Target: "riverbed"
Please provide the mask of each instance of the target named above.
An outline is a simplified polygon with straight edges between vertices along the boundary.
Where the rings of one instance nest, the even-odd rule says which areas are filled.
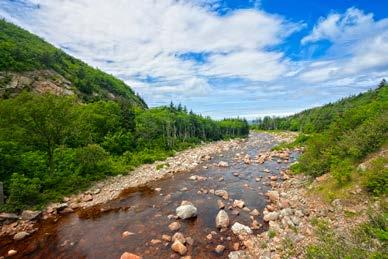
[[[254,219],[262,226],[253,227],[253,232],[257,234],[264,231],[269,227],[262,219],[262,215],[252,216],[250,212],[255,209],[261,213],[267,204],[265,193],[271,189],[271,184],[270,176],[279,176],[277,181],[281,181],[280,172],[286,169],[288,165],[297,159],[298,154],[294,151],[286,161],[275,157],[261,164],[253,161],[259,154],[269,150],[279,142],[274,136],[262,133],[251,133],[248,139],[233,148],[213,156],[207,161],[199,165],[189,172],[177,173],[170,177],[149,183],[139,187],[123,190],[117,199],[85,209],[80,209],[73,213],[44,221],[40,223],[39,230],[30,236],[20,241],[6,240],[1,241],[0,255],[5,255],[10,248],[19,252],[11,258],[119,258],[126,251],[139,255],[145,258],[181,258],[171,250],[171,242],[162,240],[162,234],[172,236],[176,231],[172,231],[167,227],[173,222],[179,222],[181,227],[178,231],[193,240],[193,244],[187,244],[187,254],[195,258],[227,258],[230,251],[234,251],[238,243],[239,249],[243,248],[237,236],[231,232],[230,227],[224,232],[216,228],[215,219],[219,209],[217,201],[222,199],[232,224],[238,222],[247,226],[251,226]],[[196,218],[186,220],[174,219],[175,210],[184,200],[192,203],[199,210]],[[214,194],[215,190],[226,190],[230,198],[226,200]],[[232,206],[234,200],[242,200],[245,204],[245,209],[236,208]],[[220,253],[216,253],[214,248],[218,245],[223,245],[226,249]],[[221,161],[229,163],[226,167],[219,166]],[[122,236],[127,231],[128,235]]]

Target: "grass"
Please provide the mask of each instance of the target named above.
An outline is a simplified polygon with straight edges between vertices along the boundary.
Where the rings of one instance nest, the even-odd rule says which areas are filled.
[[[307,247],[306,252],[306,258],[311,259],[325,259],[348,258],[356,259],[373,258],[378,259],[388,258],[388,213],[372,211],[369,214],[369,221],[356,227],[350,231],[350,234],[338,233],[329,227],[328,221],[317,219],[313,219],[311,223],[315,226],[318,239],[316,243]],[[386,212],[386,207],[382,210]]]

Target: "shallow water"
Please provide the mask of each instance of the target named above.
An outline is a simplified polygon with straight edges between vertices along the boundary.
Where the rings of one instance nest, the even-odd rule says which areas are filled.
[[[221,232],[216,229],[215,218],[218,212],[217,200],[223,199],[213,194],[197,194],[200,189],[225,189],[229,194],[229,198],[243,200],[248,208],[262,211],[266,205],[266,199],[264,194],[270,187],[264,183],[270,181],[266,178],[270,175],[278,175],[281,169],[286,168],[288,164],[284,163],[277,163],[276,159],[260,164],[254,163],[247,165],[240,160],[235,159],[235,153],[248,154],[253,158],[261,152],[268,150],[277,143],[274,138],[269,135],[258,133],[254,133],[242,144],[238,148],[216,155],[210,160],[200,165],[189,173],[179,173],[170,178],[153,182],[144,187],[126,190],[121,194],[120,198],[103,205],[62,216],[58,219],[44,221],[36,233],[21,241],[1,240],[0,255],[5,255],[10,248],[19,251],[15,258],[119,258],[122,253],[126,251],[140,255],[144,258],[181,258],[176,254],[172,252],[169,244],[162,243],[154,245],[150,244],[151,239],[161,239],[162,234],[174,235],[167,227],[173,220],[169,220],[167,216],[171,214],[175,214],[175,210],[184,199],[190,201],[198,208],[198,217],[190,220],[178,220],[182,226],[179,232],[194,239],[194,244],[188,247],[188,254],[195,258],[227,258],[228,253],[233,250],[233,243],[238,242],[237,237],[229,230]],[[239,222],[250,227],[252,222],[247,211],[240,210],[240,215],[233,215],[231,210],[226,209],[232,223]],[[214,249],[219,244],[225,245],[226,249],[222,255],[215,254]],[[203,176],[209,178],[204,181],[193,181],[188,178],[193,175]],[[257,219],[264,226],[253,232],[258,233],[266,230],[267,226],[260,215]],[[220,161],[226,161],[230,164],[228,168],[221,168],[214,165]],[[129,231],[135,234],[123,239],[120,235],[125,231]],[[205,238],[212,230],[217,232],[210,241]],[[294,161],[298,154],[292,153],[290,157],[290,162]],[[260,182],[254,181],[257,176],[264,176]],[[266,168],[271,169],[271,174],[262,171]],[[224,201],[227,208],[233,201]],[[163,189],[159,192],[153,191],[156,187]],[[235,172],[239,173],[239,177],[233,176]],[[224,177],[224,181],[219,181],[219,177]],[[209,169],[203,169],[204,164]],[[185,186],[188,190],[182,191]]]

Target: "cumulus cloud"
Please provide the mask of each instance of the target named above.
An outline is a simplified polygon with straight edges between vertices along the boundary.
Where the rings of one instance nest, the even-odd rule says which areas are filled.
[[[313,61],[307,64],[303,71],[298,76],[305,81],[313,83],[336,79],[340,81],[344,78],[374,72],[388,72],[388,19],[383,19],[375,21],[372,14],[366,14],[361,10],[354,8],[349,8],[344,14],[332,13],[325,18],[321,18],[310,34],[306,36],[301,40],[302,44],[310,44],[324,40],[330,41],[333,45],[329,48],[327,56],[322,60]]]

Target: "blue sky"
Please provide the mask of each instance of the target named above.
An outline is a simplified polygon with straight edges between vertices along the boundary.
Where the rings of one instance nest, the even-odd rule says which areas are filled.
[[[122,79],[143,97],[150,106],[166,105],[170,102],[181,103],[196,112],[216,118],[242,116],[249,119],[266,115],[285,115],[332,101],[374,87],[380,80],[388,75],[388,1],[316,0],[312,1],[294,0],[248,0],[244,1],[226,0],[130,0],[0,0],[0,16],[25,28],[88,63]]]

